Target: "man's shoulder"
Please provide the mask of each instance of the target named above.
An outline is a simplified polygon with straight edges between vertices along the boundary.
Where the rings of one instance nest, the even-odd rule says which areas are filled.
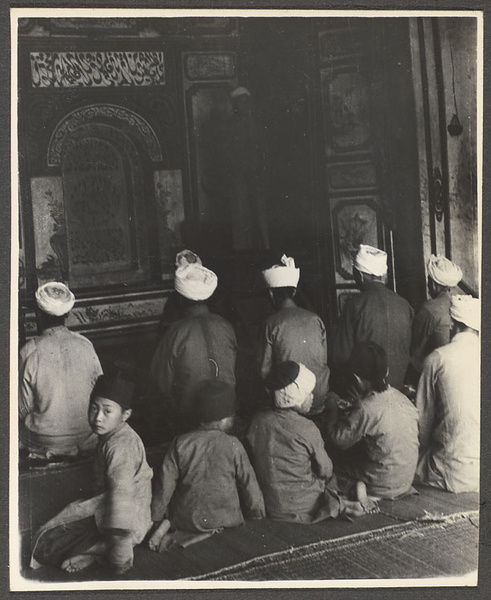
[[[242,449],[242,445],[239,439],[220,430],[216,429],[197,429],[180,435],[172,441],[178,453],[184,455],[194,455],[196,449],[200,451],[207,447],[207,454],[211,455],[215,452],[223,452],[230,453],[237,449]],[[211,446],[213,452],[209,452]]]
[[[308,322],[313,322],[322,324],[321,318],[314,312],[303,307],[295,306],[296,307],[283,308],[268,316],[265,323],[276,324],[284,323],[293,325]]]
[[[28,341],[24,344],[20,350],[20,355],[21,359],[25,360],[26,359],[35,352],[37,346],[36,343],[36,338],[35,338]]]
[[[69,337],[82,345],[89,346],[87,347],[93,348],[93,345],[91,341],[86,337],[84,335],[74,331],[71,331],[67,329],[67,337]]]

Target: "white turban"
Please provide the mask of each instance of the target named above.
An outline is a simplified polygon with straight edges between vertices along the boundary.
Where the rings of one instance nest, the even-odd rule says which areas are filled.
[[[436,256],[432,254],[427,265],[429,275],[436,283],[446,287],[454,287],[460,282],[463,276],[462,271],[460,267],[445,257],[440,255]]]
[[[358,271],[379,277],[383,277],[387,272],[387,253],[377,248],[367,245],[362,244],[361,243],[353,264]]]
[[[480,323],[481,311],[480,300],[468,295],[456,295],[451,297],[450,315],[454,320],[460,322],[477,331],[480,331]]]
[[[293,381],[281,389],[274,390],[274,398],[276,407],[281,408],[286,408],[299,407],[304,403],[308,396],[314,389],[316,382],[315,374],[302,364],[298,362],[299,371],[294,381]]]
[[[200,265],[202,264],[200,257],[192,251],[186,249],[180,252],[176,256],[176,262],[175,260],[176,267],[183,267],[192,264],[196,263]]]
[[[284,287],[297,287],[300,275],[300,269],[295,267],[295,262],[293,258],[283,255],[281,258],[281,264],[272,266],[272,267],[262,272],[267,285],[271,288]]]
[[[218,281],[216,274],[210,270],[197,263],[191,263],[186,266],[180,267],[176,270],[175,275],[174,284],[175,290],[183,296],[191,300],[200,301],[208,299],[216,289]]]
[[[75,298],[73,294],[66,285],[60,282],[48,282],[38,288],[35,295],[38,307],[46,313],[55,316],[61,316],[67,314],[72,308],[75,302]]]
[[[251,95],[248,89],[244,87],[237,87],[231,92],[230,96],[231,98],[235,98],[242,95],[246,95],[250,97]]]

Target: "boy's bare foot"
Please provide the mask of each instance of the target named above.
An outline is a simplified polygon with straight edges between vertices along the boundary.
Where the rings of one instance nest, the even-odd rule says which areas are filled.
[[[148,542],[149,548],[155,552],[159,552],[161,541],[164,536],[168,531],[170,527],[170,521],[164,518],[152,535]]]
[[[69,558],[64,561],[61,566],[62,570],[72,573],[80,571],[85,569],[95,562],[95,556],[87,554],[80,554]]]
[[[362,507],[365,513],[375,513],[379,511],[379,508],[377,504],[373,499],[369,497],[367,493],[366,484],[362,481],[357,481],[356,486],[356,492],[357,498]]]
[[[342,517],[359,517],[366,513],[363,507],[360,502],[347,500],[343,498],[343,506]],[[351,519],[346,519],[349,520]]]

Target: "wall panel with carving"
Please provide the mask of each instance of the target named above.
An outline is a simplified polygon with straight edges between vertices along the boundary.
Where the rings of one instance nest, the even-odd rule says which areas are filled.
[[[64,39],[22,38],[19,50],[19,144],[24,208],[23,230],[29,238],[24,270],[31,274],[26,292],[27,303],[24,327],[27,336],[35,333],[32,297],[37,285],[47,280],[61,279],[69,283],[79,298],[71,325],[98,335],[113,335],[129,329],[156,327],[165,298],[171,287],[169,279],[174,269],[175,252],[182,242],[181,229],[185,214],[184,177],[186,167],[179,76],[175,67],[177,52],[173,47],[164,49],[161,41],[125,38],[77,39],[72,36]],[[139,295],[133,302],[124,301],[128,293]]]

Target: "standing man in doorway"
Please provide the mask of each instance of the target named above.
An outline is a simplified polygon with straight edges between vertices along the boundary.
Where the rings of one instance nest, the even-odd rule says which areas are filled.
[[[331,337],[332,347],[330,354],[333,367],[340,372],[344,371],[355,344],[361,342],[375,342],[385,350],[388,358],[388,371],[387,382],[392,386],[402,391],[405,377],[410,359],[411,328],[413,317],[413,310],[407,301],[386,287],[387,267],[387,253],[371,246],[361,244],[353,264],[354,278],[361,292],[349,298],[335,327]]]
[[[230,212],[233,246],[235,250],[251,250],[258,246],[269,249],[269,236],[265,211],[265,151],[262,131],[252,109],[250,91],[244,87],[238,87],[231,92],[232,114],[225,123],[223,148],[224,154],[224,173],[227,180],[227,189],[230,201]]]

